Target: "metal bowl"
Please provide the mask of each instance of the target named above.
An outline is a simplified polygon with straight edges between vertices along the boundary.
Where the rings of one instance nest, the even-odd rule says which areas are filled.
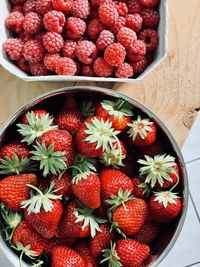
[[[153,264],[152,266],[158,266],[160,263],[167,255],[172,248],[176,241],[180,233],[185,220],[187,210],[189,193],[188,179],[185,164],[180,150],[176,142],[170,132],[161,120],[153,113],[143,105],[135,100],[124,95],[120,93],[107,89],[96,87],[89,87],[83,86],[79,87],[69,87],[51,91],[32,100],[20,108],[3,126],[0,131],[0,146],[6,141],[8,141],[11,134],[13,138],[13,131],[16,124],[24,113],[31,109],[36,108],[43,108],[48,107],[48,110],[54,110],[62,105],[62,101],[64,100],[67,95],[72,94],[79,99],[79,101],[86,97],[94,98],[95,100],[99,100],[103,97],[109,98],[114,97],[123,98],[135,107],[134,108],[140,113],[146,114],[149,117],[156,123],[158,127],[160,132],[164,139],[167,146],[174,155],[179,163],[180,173],[180,178],[179,192],[182,192],[182,211],[180,215],[169,226],[166,231],[162,232],[162,234],[160,238],[153,248],[153,253],[156,253],[158,256],[157,260]],[[0,248],[8,259],[14,266],[18,266],[18,256],[14,252],[4,241],[2,237],[0,237]],[[27,263],[25,266],[29,266]]]

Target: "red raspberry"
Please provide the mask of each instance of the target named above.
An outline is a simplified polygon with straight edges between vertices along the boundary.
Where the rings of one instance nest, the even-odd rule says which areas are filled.
[[[142,24],[143,20],[141,16],[142,15],[136,14],[130,14],[126,16],[126,27],[127,27],[135,31],[136,32],[140,31],[142,27]]]
[[[19,38],[25,43],[26,42],[33,39],[33,36],[30,34],[24,31],[19,34]]]
[[[5,23],[6,26],[9,30],[14,31],[18,33],[22,31],[23,30],[23,26],[24,18],[23,14],[17,11],[13,11],[15,12],[10,13],[8,17],[6,18]]]
[[[132,65],[134,74],[141,74],[146,69],[147,65],[147,61],[145,57],[141,60],[136,62],[132,62],[131,65]]]
[[[123,63],[117,68],[115,72],[115,76],[118,78],[128,78],[133,76],[133,67],[129,64],[125,62]]]
[[[72,40],[68,40],[64,42],[64,46],[62,52],[62,54],[64,57],[73,58],[75,57],[75,52],[77,45],[78,44],[74,41]]]
[[[54,10],[50,11],[44,15],[43,21],[45,29],[50,32],[52,31],[58,33],[62,33],[64,26],[66,21],[65,16],[62,12]]]
[[[59,34],[55,32],[48,32],[44,35],[43,40],[43,44],[46,49],[49,53],[53,53],[53,54],[58,52],[62,49],[64,45],[64,41],[62,36]]]
[[[87,64],[91,64],[97,56],[97,49],[94,43],[90,41],[86,40],[82,40],[84,41],[79,41],[75,51],[76,56],[78,60],[87,65]]]
[[[98,18],[98,9],[92,9],[91,8],[90,13],[88,17],[88,20],[92,20],[93,19]]]
[[[34,39],[42,41],[45,34],[45,32],[41,32],[41,33],[36,34],[34,38]]]
[[[75,0],[73,3],[71,10],[72,11],[70,11],[73,16],[78,17],[82,19],[86,19],[88,16],[90,12],[90,6],[88,0]]]
[[[11,3],[16,5],[20,4],[20,5],[25,3],[27,0],[11,0]]]
[[[11,8],[11,13],[17,11],[23,14],[23,5],[17,4],[19,5],[13,5]]]
[[[58,75],[62,75],[71,76],[75,75],[76,71],[77,71],[77,67],[75,62],[71,58],[63,57],[65,58],[61,58],[57,63],[56,68],[55,70]]]
[[[100,77],[107,77],[111,76],[113,71],[113,67],[106,62],[103,58],[97,58],[94,63],[93,65],[93,69],[95,74]]]
[[[104,28],[101,22],[98,18],[95,18],[89,22],[87,26],[87,31],[90,38],[90,39],[95,40],[97,39],[99,34]]]
[[[17,65],[19,68],[20,69],[24,72],[27,73],[31,72],[30,71],[30,65],[28,61],[23,57],[25,56],[23,56],[17,61]]]
[[[141,15],[143,19],[143,28],[155,28],[157,27],[159,23],[160,17],[157,11],[156,11],[152,9],[146,9],[148,8],[142,10]]]
[[[54,71],[56,67],[58,59],[59,61],[60,59],[60,55],[58,54],[46,54],[44,58],[44,64],[47,69],[51,71]]]
[[[36,6],[36,10],[39,14],[44,15],[53,9],[52,2],[52,0],[37,0]]]
[[[103,30],[100,34],[99,37],[96,42],[96,45],[98,49],[104,51],[110,44],[114,43],[115,39],[115,38],[112,32],[111,32],[107,30]]]
[[[11,60],[19,60],[19,59],[22,55],[23,46],[23,42],[19,39],[10,38],[8,39],[4,42],[3,47],[6,52],[7,53]]]
[[[54,9],[59,11],[66,12],[70,10],[73,4],[73,0],[52,0],[52,2]]]
[[[82,19],[74,17],[69,17],[66,22],[66,36],[71,39],[79,39],[84,35],[86,28],[86,24]]]
[[[112,4],[112,0],[91,0],[91,5],[93,8],[97,8],[101,5],[106,4]]]
[[[112,5],[110,4],[104,4],[99,7],[99,18],[102,23],[107,26],[113,26],[116,22],[119,16],[117,9]]]
[[[134,59],[136,55],[141,56],[143,57],[146,53],[146,46],[144,42],[140,40],[136,40],[133,45],[129,48],[128,52],[128,56],[131,61],[139,61],[137,60],[132,59],[132,56]]]
[[[124,47],[119,43],[114,43],[110,45],[106,48],[106,49],[104,53],[104,60],[109,64],[112,66],[116,66],[116,67],[121,65],[124,61],[126,55],[126,51]]]
[[[34,62],[36,63],[31,63],[30,66],[30,71],[33,76],[45,76],[49,74],[49,73],[45,66],[43,62]]]
[[[128,52],[128,56],[129,60],[131,63],[140,61],[145,57],[142,55],[136,54]]]
[[[39,40],[29,40],[31,41],[27,41],[24,45],[23,54],[26,59],[27,60],[32,63],[38,62],[43,60],[44,59],[45,51],[44,47],[41,41]]]
[[[159,6],[160,2],[160,0],[140,0],[140,1],[144,7],[151,8],[153,8]]]
[[[151,51],[155,50],[157,48],[159,40],[158,34],[155,30],[151,29],[145,29],[147,30],[143,30],[139,35],[139,39],[144,41],[146,45],[146,49],[148,52]]]
[[[137,40],[137,36],[135,32],[132,30],[126,27],[122,27],[118,32],[117,36],[118,42],[122,44],[125,48],[130,48],[131,45]]]
[[[126,21],[125,17],[120,16],[117,20],[115,24],[110,28],[110,32],[111,31],[115,34],[117,34],[120,29],[125,26],[126,22]]]
[[[113,2],[114,7],[117,9],[119,16],[126,16],[128,12],[128,8],[126,4],[127,3],[119,2]]]
[[[23,25],[24,29],[27,33],[34,34],[36,34],[41,31],[43,26],[42,17],[36,13],[35,12],[31,12],[29,13],[25,16]]]
[[[142,4],[141,4],[140,0],[129,0],[128,5],[129,14],[136,14],[136,13],[140,14],[143,8]]]
[[[93,70],[93,66],[91,65],[83,65],[82,64],[81,73],[83,76],[94,77],[95,75],[95,74]]]
[[[28,14],[30,12],[36,12],[36,6],[37,0],[27,0],[24,4],[23,8],[24,12],[24,14]]]

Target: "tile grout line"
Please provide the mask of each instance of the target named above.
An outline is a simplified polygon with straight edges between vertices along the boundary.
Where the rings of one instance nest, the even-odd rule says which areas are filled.
[[[186,162],[185,163],[186,165],[190,165],[189,164],[200,160],[200,157],[197,158]]]
[[[192,264],[185,266],[183,267],[189,267],[194,266],[200,263],[200,261],[198,262],[196,262]]]
[[[191,192],[189,192],[189,195],[193,206],[197,217],[200,224],[200,216],[198,212],[193,198]]]

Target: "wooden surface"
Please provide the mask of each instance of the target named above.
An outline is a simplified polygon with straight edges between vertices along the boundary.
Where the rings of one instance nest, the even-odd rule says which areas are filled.
[[[200,108],[200,32],[199,28],[200,22],[200,0],[178,0],[174,1],[169,1],[170,16],[169,53],[167,59],[147,77],[141,82],[137,84],[127,84],[97,83],[97,85],[115,89],[138,100],[143,103],[160,117],[172,132],[180,147],[182,146],[194,121],[197,112]],[[37,83],[30,83],[24,82],[13,76],[0,67],[0,124],[2,124],[16,109],[29,100],[49,90],[65,86],[73,85],[74,83],[68,83],[64,82],[56,83],[41,82]],[[78,85],[93,85],[96,83],[76,83]]]

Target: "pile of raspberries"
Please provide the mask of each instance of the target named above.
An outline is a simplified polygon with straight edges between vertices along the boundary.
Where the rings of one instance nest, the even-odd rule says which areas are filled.
[[[11,12],[5,21],[6,28],[12,33],[12,38],[7,39],[3,45],[3,47],[9,58],[24,72],[32,76],[59,75],[73,76],[74,75],[95,77],[93,76],[103,77],[134,78],[141,74],[152,61],[159,42],[157,30],[160,18],[158,9],[161,0],[10,0],[11,6]]]

